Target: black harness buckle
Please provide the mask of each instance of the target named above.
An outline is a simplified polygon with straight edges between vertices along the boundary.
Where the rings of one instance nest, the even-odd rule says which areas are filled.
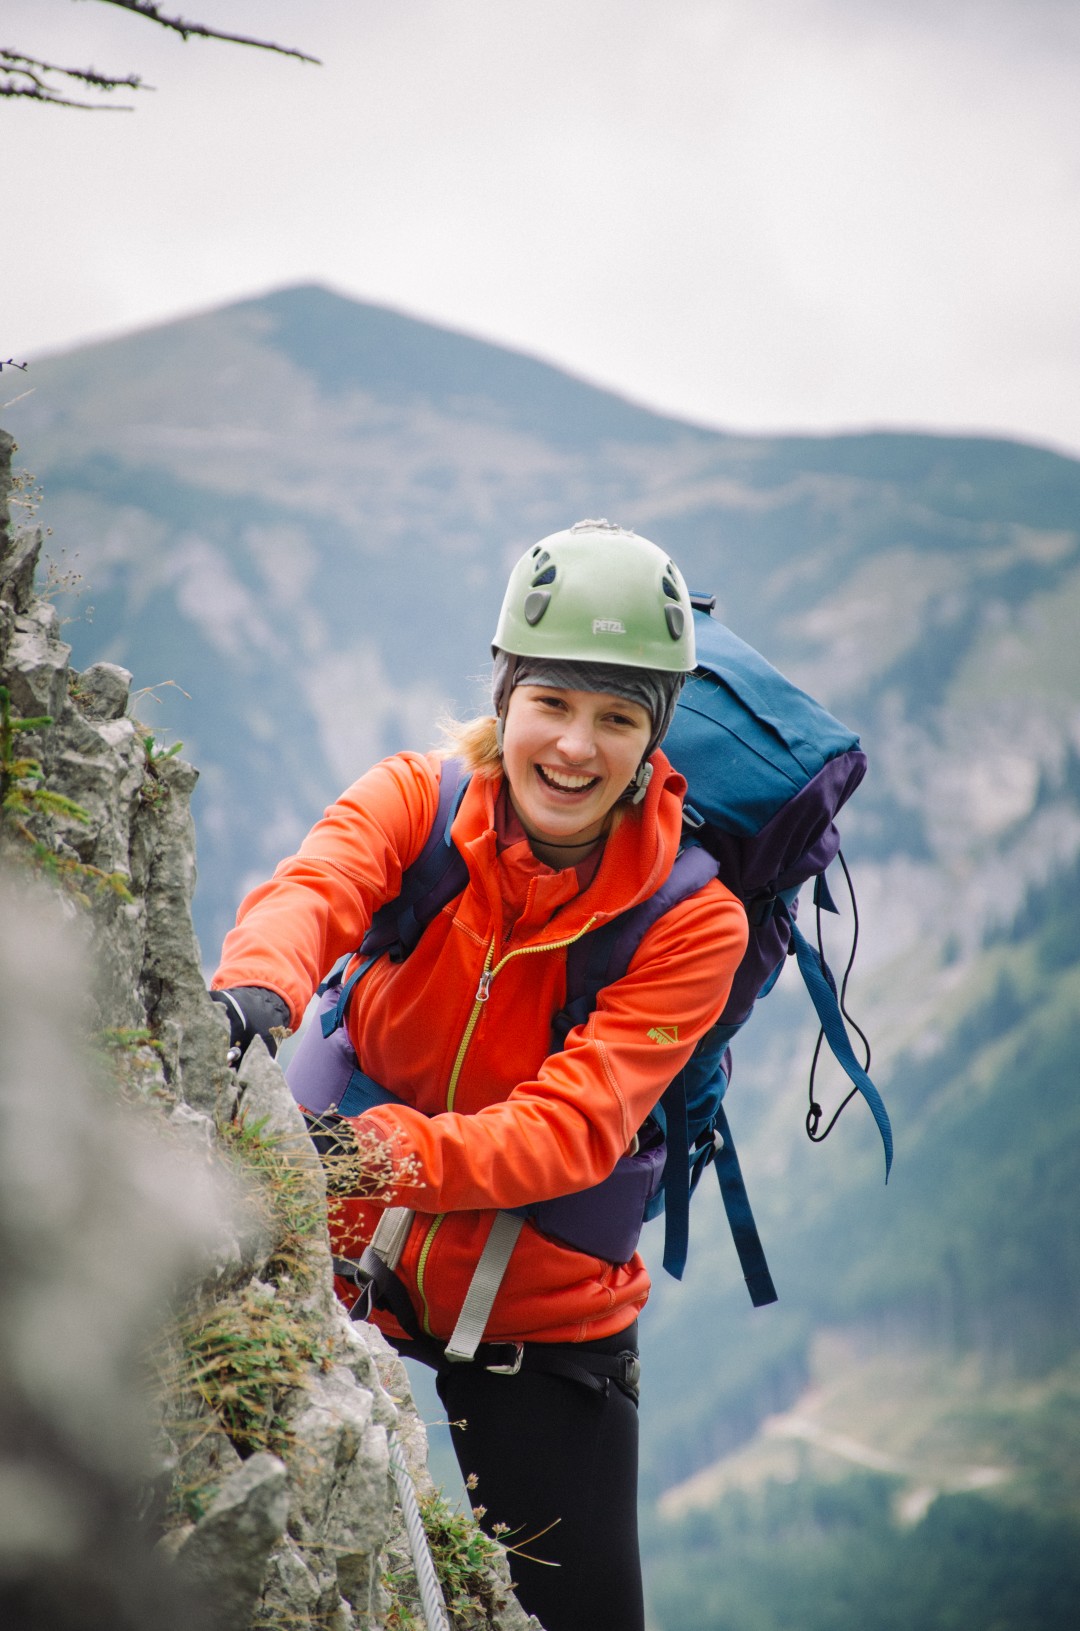
[[[492,1374],[511,1376],[517,1375],[521,1370],[524,1351],[524,1343],[519,1342],[503,1344],[511,1353],[512,1357],[506,1363],[485,1363],[484,1368]]]

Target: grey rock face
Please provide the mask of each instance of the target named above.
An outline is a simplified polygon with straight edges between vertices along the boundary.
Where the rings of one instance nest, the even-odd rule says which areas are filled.
[[[59,619],[54,607],[45,603],[35,603],[25,616],[15,616],[14,629],[7,655],[7,683],[16,712],[27,717],[47,714],[55,718],[62,712],[65,701],[66,678],[70,648],[58,640]]]
[[[306,1406],[294,1422],[298,1457],[309,1465],[309,1474],[299,1489],[290,1521],[291,1531],[313,1557],[321,1543],[335,1557],[340,1592],[360,1612],[369,1611],[374,1603],[378,1577],[380,1552],[387,1536],[388,1456],[386,1427],[375,1421],[371,1394],[357,1386],[355,1379],[345,1366],[337,1366],[313,1383]]]
[[[225,1480],[204,1517],[194,1526],[177,1555],[177,1574],[202,1588],[202,1595],[213,1604],[213,1622],[218,1631],[248,1631],[259,1598],[271,1551],[282,1537],[289,1508],[288,1475],[285,1465],[274,1455],[255,1454]]]
[[[80,673],[78,685],[83,712],[90,718],[97,720],[112,720],[121,718],[126,712],[132,676],[128,670],[112,663],[100,662],[89,666]]]
[[[0,676],[16,718],[49,714],[52,723],[18,736],[19,748],[40,762],[44,788],[79,808],[30,800],[0,819],[0,1623],[29,1631],[247,1631],[248,1626],[378,1631],[392,1606],[382,1576],[404,1545],[388,1459],[388,1433],[399,1432],[421,1490],[429,1490],[425,1436],[399,1364],[375,1330],[349,1321],[333,1294],[322,1171],[281,1071],[257,1042],[237,1075],[227,1069],[225,1016],[206,994],[191,916],[196,851],[189,803],[197,772],[179,758],[148,755],[145,729],[125,714],[131,675],[108,663],[74,674],[53,607],[34,597],[35,535],[11,537],[5,499],[10,440],[0,434]],[[527,1625],[501,1578],[492,1587],[494,1631],[522,1631]],[[157,1384],[146,1387],[147,1351],[154,1350]]]

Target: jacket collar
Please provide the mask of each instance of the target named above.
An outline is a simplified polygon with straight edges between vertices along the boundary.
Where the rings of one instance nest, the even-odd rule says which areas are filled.
[[[578,893],[573,869],[557,875],[559,885],[552,893],[552,903],[558,911],[560,934],[577,933],[593,918],[598,924],[650,897],[666,879],[678,852],[682,830],[682,806],[687,784],[659,749],[651,757],[655,771],[643,801],[639,806],[625,806],[607,840],[604,855],[595,878],[585,891]],[[451,837],[466,860],[475,882],[491,892],[497,864],[494,810],[503,779],[473,775],[451,828]]]

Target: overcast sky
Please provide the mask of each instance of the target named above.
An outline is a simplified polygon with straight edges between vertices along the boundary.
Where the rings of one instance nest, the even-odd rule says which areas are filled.
[[[0,287],[0,357],[26,358],[300,280],[312,280],[531,352],[648,404],[722,428],[788,430],[891,426],[991,430],[1080,452],[1080,8],[1076,0],[176,0],[164,9],[302,47],[325,60],[321,68],[209,41],[183,41],[95,0],[2,0],[3,45],[75,65],[142,73],[157,91],[135,96],[138,112],[89,114],[0,100],[0,138],[6,193]],[[33,379],[3,372],[0,403]]]

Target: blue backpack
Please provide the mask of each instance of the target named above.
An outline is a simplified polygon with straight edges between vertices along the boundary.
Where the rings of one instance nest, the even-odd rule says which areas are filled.
[[[834,817],[862,780],[867,766],[857,737],[712,616],[713,599],[693,596],[698,667],[683,689],[663,750],[688,782],[682,847],[669,876],[652,897],[584,936],[568,951],[565,1007],[552,1020],[552,1052],[561,1049],[571,1028],[586,1021],[603,989],[624,974],[643,936],[662,914],[718,876],[746,906],[751,935],[723,1012],[662,1096],[639,1134],[639,1151],[622,1159],[608,1179],[588,1191],[518,1209],[538,1228],[570,1246],[619,1263],[630,1259],[644,1220],[665,1212],[664,1268],[681,1279],[688,1250],[689,1200],[707,1166],[714,1165],[742,1270],[755,1307],[777,1300],[752,1214],[723,1103],[731,1072],[730,1042],[777,980],[787,954],[794,954],[821,1024],[814,1068],[824,1039],[854,1085],[823,1132],[811,1076],[807,1131],[814,1141],[826,1137],[849,1098],[861,1092],[883,1138],[887,1180],[893,1154],[888,1115],[868,1072],[870,1046],[845,1009],[846,973],[839,992],[819,942],[813,946],[795,924],[799,889],[813,878],[816,912],[836,911],[824,875],[840,848]],[[438,812],[420,857],[405,871],[400,894],[377,911],[347,980],[345,957],[321,986],[320,1023],[297,1051],[287,1073],[296,1098],[310,1110],[354,1114],[395,1097],[360,1070],[342,1024],[352,990],[378,957],[407,958],[428,924],[468,883],[465,862],[451,841],[452,821],[469,780],[457,760],[443,766]],[[861,1062],[850,1041],[849,1022],[861,1040]]]

